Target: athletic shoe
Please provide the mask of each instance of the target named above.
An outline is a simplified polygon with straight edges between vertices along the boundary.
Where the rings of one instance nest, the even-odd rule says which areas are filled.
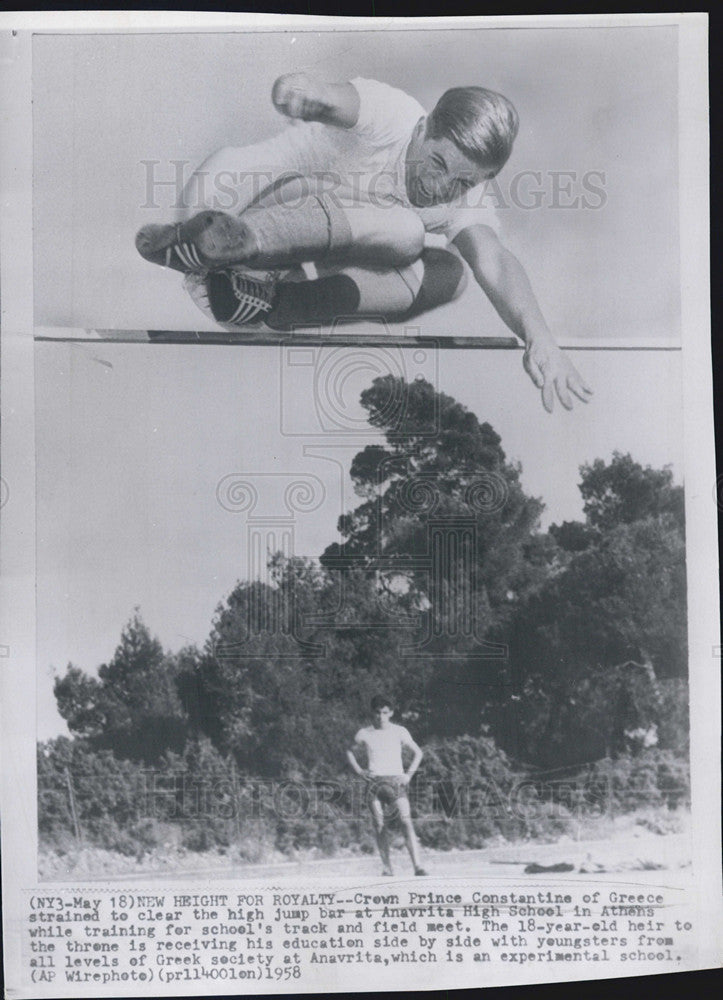
[[[414,872],[415,876],[426,876],[428,875],[427,871],[420,867],[416,867]]]
[[[223,268],[234,262],[250,259],[256,249],[255,241],[249,229],[241,219],[222,212],[208,210],[199,213],[185,222],[165,225],[149,224],[140,229],[136,237],[136,247],[143,258],[156,264],[189,273],[202,273],[213,268]]]
[[[278,272],[251,272],[243,268],[235,267],[208,273],[206,283],[209,305],[215,319],[219,322],[236,326],[243,326],[259,322],[273,307],[278,277]]]
[[[188,273],[184,280],[184,285],[198,307],[208,316],[231,331],[261,323],[273,307],[276,287],[281,275],[277,272],[252,271],[239,267],[235,267],[203,274]]]
[[[187,273],[199,273],[207,271],[207,262],[202,257],[194,241],[199,227],[198,216],[188,222],[171,225],[150,224],[142,227],[136,235],[135,244],[138,251],[144,259],[161,266],[168,267]]]

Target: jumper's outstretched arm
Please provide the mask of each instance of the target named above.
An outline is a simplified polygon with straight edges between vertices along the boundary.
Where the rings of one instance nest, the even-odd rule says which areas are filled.
[[[517,258],[502,245],[494,231],[489,226],[475,225],[461,231],[453,241],[471,269],[474,276],[507,326],[525,343],[524,364],[525,370],[542,394],[543,405],[549,413],[553,410],[555,393],[566,410],[573,406],[571,393],[583,402],[587,402],[592,392],[569,359],[558,347],[545,321],[525,270]]]

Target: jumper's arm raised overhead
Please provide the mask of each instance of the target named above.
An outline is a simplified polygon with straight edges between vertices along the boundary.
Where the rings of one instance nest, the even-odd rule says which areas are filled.
[[[239,214],[282,178],[306,173],[307,164],[303,144],[293,130],[245,147],[222,147],[207,157],[193,173],[183,192],[182,206],[176,220],[181,221],[206,208]],[[341,128],[351,128],[359,121],[360,97],[352,83],[333,84],[322,81],[302,73],[294,73],[278,77],[272,89],[272,101],[277,110],[288,118],[321,122]]]
[[[316,121],[342,128],[352,128],[358,121],[360,106],[359,94],[353,84],[348,82],[339,84],[326,82],[302,73],[284,74],[275,81],[272,91],[272,100],[276,109],[287,117],[309,121]]]

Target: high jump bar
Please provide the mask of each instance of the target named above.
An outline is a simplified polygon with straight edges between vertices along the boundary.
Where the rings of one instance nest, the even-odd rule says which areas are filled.
[[[462,350],[521,350],[525,345],[515,337],[426,336],[416,333],[417,328],[410,328],[401,335],[394,333],[324,333],[317,330],[286,332],[262,331],[235,332],[215,331],[126,330],[81,329],[40,327],[35,330],[34,339],[40,342],[183,344],[251,346],[256,347],[279,346],[413,348],[421,347]],[[681,351],[682,345],[673,339],[653,338],[563,338],[557,341],[562,349],[572,351]]]

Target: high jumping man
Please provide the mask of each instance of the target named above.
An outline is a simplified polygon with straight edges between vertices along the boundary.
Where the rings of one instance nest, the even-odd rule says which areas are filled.
[[[523,364],[550,412],[556,394],[564,408],[572,408],[572,395],[587,403],[591,391],[566,355],[558,347],[544,319],[522,264],[499,240],[497,213],[484,199],[485,186],[507,163],[518,129],[518,113],[506,97],[481,87],[458,87],[445,92],[429,115],[411,95],[381,82],[359,78],[343,83],[327,83],[299,72],[277,78],[272,91],[272,102],[291,124],[272,139],[246,147],[225,147],[212,154],[191,177],[184,191],[182,218],[174,224],[143,226],[135,242],[144,259],[185,272],[186,286],[198,305],[228,330],[261,323],[279,330],[371,315],[404,320],[459,297],[467,283],[463,259],[507,326],[525,343]]]

